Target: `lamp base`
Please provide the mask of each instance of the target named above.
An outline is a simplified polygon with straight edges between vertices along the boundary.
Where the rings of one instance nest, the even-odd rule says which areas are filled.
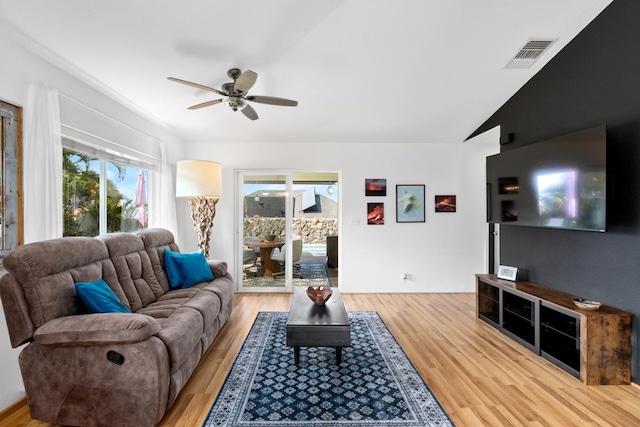
[[[209,252],[209,242],[214,219],[216,212],[216,205],[219,199],[218,198],[197,197],[188,199],[192,218],[194,224],[194,228],[197,234],[198,240],[198,245],[203,251],[205,256],[208,260]]]

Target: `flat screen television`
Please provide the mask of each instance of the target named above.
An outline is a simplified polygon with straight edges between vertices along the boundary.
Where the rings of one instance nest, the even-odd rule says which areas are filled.
[[[488,222],[515,225],[594,231],[602,232],[606,231],[606,200],[607,186],[606,155],[606,125],[566,135],[503,152],[486,158],[487,186],[487,210]]]

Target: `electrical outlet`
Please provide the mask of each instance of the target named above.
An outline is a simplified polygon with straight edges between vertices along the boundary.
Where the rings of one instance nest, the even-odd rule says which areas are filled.
[[[409,275],[407,273],[403,273],[402,276],[402,280],[405,281],[409,279]]]

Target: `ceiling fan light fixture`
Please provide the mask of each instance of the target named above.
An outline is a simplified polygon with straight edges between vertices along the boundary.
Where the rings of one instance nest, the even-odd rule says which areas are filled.
[[[294,100],[270,96],[247,96],[247,92],[254,86],[258,74],[250,70],[243,71],[242,73],[240,69],[233,68],[228,71],[228,75],[233,81],[222,85],[222,90],[220,90],[196,83],[172,77],[168,77],[169,80],[210,92],[213,92],[223,96],[225,98],[218,99],[197,104],[187,108],[193,110],[211,106],[221,103],[225,104],[234,111],[240,110],[245,116],[251,120],[256,120],[260,118],[254,109],[247,101],[280,106],[297,106],[298,102]]]
[[[230,96],[225,99],[224,103],[226,104],[234,111],[242,110],[246,105],[246,104],[242,98],[238,97]]]

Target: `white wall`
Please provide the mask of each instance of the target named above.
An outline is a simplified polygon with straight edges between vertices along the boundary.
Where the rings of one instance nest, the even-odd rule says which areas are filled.
[[[168,130],[157,123],[140,116],[89,86],[79,79],[35,55],[18,43],[14,34],[3,33],[6,29],[0,28],[0,50],[4,58],[11,58],[4,62],[0,68],[0,99],[18,106],[24,107],[27,102],[29,82],[40,81],[68,96],[98,111],[167,143],[169,157],[172,163],[182,157],[182,146],[169,134]],[[0,389],[0,411],[24,397],[24,389],[18,366],[18,356],[20,349],[12,349],[10,343],[3,310],[0,316],[0,376],[2,385]],[[27,231],[31,225],[41,220],[39,212],[24,212],[24,227]],[[36,188],[23,188],[24,198],[39,196]],[[28,156],[24,156],[23,162],[29,161]]]
[[[428,143],[422,144],[390,142],[386,144],[329,143],[319,146],[297,143],[266,144],[260,143],[190,143],[185,157],[219,161],[223,166],[223,196],[219,203],[212,234],[211,257],[230,261],[234,272],[239,270],[236,262],[234,176],[237,169],[273,169],[341,172],[340,197],[340,287],[343,292],[468,292],[474,289],[474,274],[485,272],[487,263],[487,233],[485,201],[485,157],[498,152],[498,143]],[[426,184],[426,223],[396,223],[395,204],[395,188],[396,184]],[[366,203],[381,200],[385,203],[385,225],[366,225]],[[364,197],[364,182],[366,178],[387,178],[387,197]],[[434,213],[434,195],[456,194],[458,207],[456,213]],[[187,216],[188,227],[183,235],[183,250],[194,250],[196,246],[195,232],[191,230],[190,221]],[[178,210],[188,214],[188,206],[178,204]],[[402,281],[401,273],[410,274],[410,280]]]

